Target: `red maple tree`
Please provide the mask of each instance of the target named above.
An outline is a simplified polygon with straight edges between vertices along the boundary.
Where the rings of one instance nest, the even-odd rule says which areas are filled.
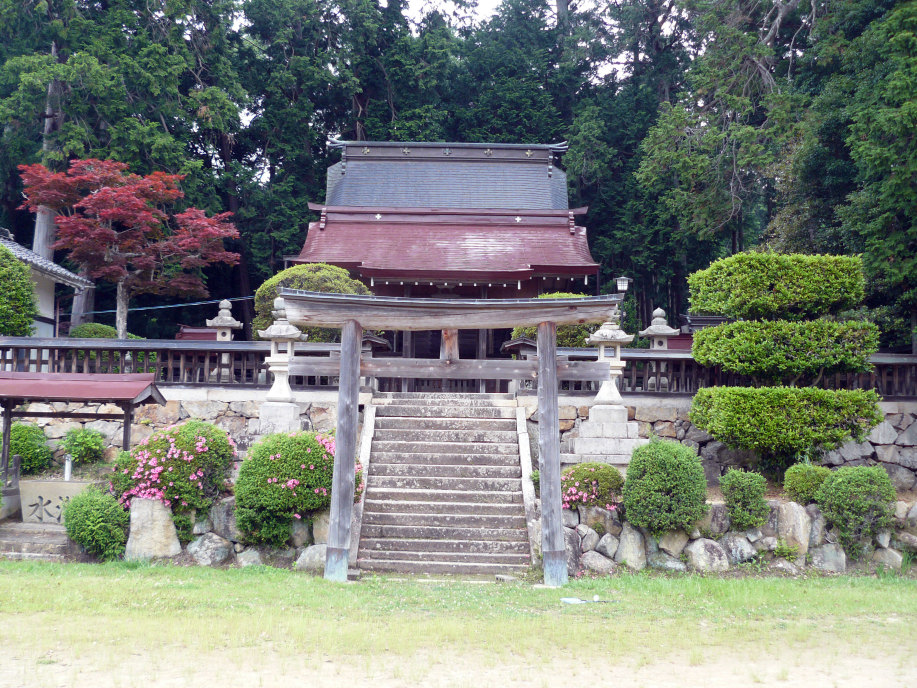
[[[192,207],[178,213],[173,212],[174,204],[185,196],[178,185],[184,177],[157,172],[144,176],[128,173],[126,164],[108,160],[86,159],[72,161],[66,172],[55,173],[40,164],[18,166],[25,185],[23,207],[36,212],[39,206],[51,207],[56,213],[57,239],[52,248],[68,250],[70,260],[85,268],[90,277],[114,282],[117,287],[116,327],[119,338],[127,338],[127,312],[131,296],[142,293],[208,296],[201,268],[214,263],[236,264],[240,255],[225,250],[223,239],[239,237],[236,228],[229,220],[230,212],[207,217],[203,211]]]

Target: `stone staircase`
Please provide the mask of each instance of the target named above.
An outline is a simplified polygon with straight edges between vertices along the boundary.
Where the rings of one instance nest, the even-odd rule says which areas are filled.
[[[522,490],[515,401],[511,395],[424,393],[388,393],[375,397],[375,426],[369,464],[357,565],[364,570],[425,574],[510,574],[524,572],[532,563]]]
[[[81,559],[79,546],[68,539],[64,526],[50,523],[27,523],[6,520],[0,523],[0,558],[35,561],[53,561],[60,562],[68,560]]]

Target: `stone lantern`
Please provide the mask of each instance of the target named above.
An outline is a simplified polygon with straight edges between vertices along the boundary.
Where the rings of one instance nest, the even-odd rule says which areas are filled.
[[[205,321],[207,327],[217,329],[217,342],[228,342],[232,340],[232,330],[241,329],[244,325],[232,317],[231,310],[231,302],[225,299],[219,302],[219,311],[217,317],[213,319],[209,319]],[[230,353],[224,353],[221,357],[221,367],[220,380],[224,382],[228,382],[230,378]]]
[[[653,311],[653,317],[650,327],[638,333],[643,337],[649,337],[651,342],[651,350],[656,351],[668,350],[668,341],[670,337],[680,334],[679,329],[669,327],[664,309],[658,308]],[[667,372],[665,361],[651,361],[649,365],[649,373],[645,382],[646,391],[664,391],[669,389],[669,379],[663,375]]]
[[[608,363],[610,371],[609,379],[603,382],[595,399],[595,404],[604,405],[610,404],[619,405],[624,404],[618,388],[618,379],[622,374],[624,364],[621,358],[621,346],[630,343],[633,339],[633,335],[628,335],[619,328],[620,313],[616,310],[604,324],[586,340],[587,343],[599,347],[598,361]],[[609,347],[611,351],[611,356],[607,355]]]
[[[275,321],[265,330],[258,330],[260,338],[271,340],[271,352],[266,361],[274,378],[273,384],[266,397],[267,402],[293,403],[292,391],[289,384],[289,367],[294,355],[295,342],[305,340],[306,336],[296,327],[287,320],[284,299],[278,296],[274,301],[274,309],[272,313]]]

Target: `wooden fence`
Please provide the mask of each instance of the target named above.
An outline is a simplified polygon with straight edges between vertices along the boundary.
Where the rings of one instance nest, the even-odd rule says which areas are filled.
[[[272,381],[265,362],[270,350],[269,342],[231,342],[164,340],[127,340],[0,337],[0,370],[59,372],[153,372],[159,385],[211,386],[215,384],[267,389]],[[689,351],[658,351],[626,349],[621,353],[625,364],[622,379],[622,392],[634,394],[693,395],[699,388],[717,385],[745,385],[749,379],[697,364]],[[917,398],[917,355],[878,354],[872,357],[873,371],[868,373],[841,373],[820,382],[826,388],[875,389],[887,400]],[[291,369],[291,385],[294,389],[335,388],[338,382],[334,364],[329,359],[338,359],[341,347],[337,344],[301,343],[297,345],[296,365]],[[558,361],[596,361],[596,349],[558,347]],[[587,380],[562,380],[563,391],[591,391],[597,388],[596,382]],[[372,342],[364,341],[362,358],[381,363],[386,357]],[[514,373],[517,368],[507,361],[506,379],[517,380],[517,389],[533,387],[531,377],[520,380]],[[384,376],[384,367],[370,364],[373,373]],[[460,382],[474,392],[474,381],[466,378]]]

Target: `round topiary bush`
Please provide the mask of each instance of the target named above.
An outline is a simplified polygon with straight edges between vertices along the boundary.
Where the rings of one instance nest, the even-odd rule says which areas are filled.
[[[598,463],[581,463],[565,470],[561,477],[561,484],[562,506],[566,509],[576,509],[580,506],[596,506],[612,510],[615,509],[624,480],[620,472],[615,467]]]
[[[840,467],[826,478],[816,492],[815,498],[829,524],[836,528],[840,544],[852,558],[858,558],[870,544],[870,540],[880,531],[891,527],[893,511],[892,507],[896,494],[888,475],[881,466]]]
[[[815,501],[815,496],[820,486],[831,474],[830,468],[809,464],[801,463],[791,466],[786,470],[784,478],[784,490],[788,498],[800,504],[805,505]]]
[[[72,328],[69,333],[69,338],[82,338],[117,339],[117,331],[115,327],[100,323],[91,322],[87,323],[83,323]],[[128,333],[128,339],[141,340],[146,338],[134,334]]]
[[[37,304],[34,293],[34,288],[28,266],[16,258],[11,251],[0,244],[0,335],[9,336],[30,336],[33,332],[33,324],[37,311]]]
[[[556,333],[558,347],[587,347],[586,339],[600,327],[598,323],[587,324],[565,325],[558,326]],[[526,337],[536,340],[538,328],[534,327],[517,327],[512,330],[511,338]],[[579,293],[554,292],[541,295],[537,298],[544,299],[584,298],[586,295]]]
[[[114,496],[92,485],[86,490],[72,497],[63,507],[63,518],[68,537],[88,552],[104,560],[112,560],[120,557],[124,554],[130,518],[129,514]]]
[[[312,432],[300,432],[289,434],[278,433],[265,437],[252,448],[242,466],[235,486],[237,523],[247,542],[268,544],[278,547],[283,546],[289,538],[294,520],[308,519],[312,513],[330,506],[335,446],[334,437]],[[355,498],[359,499],[363,488],[362,467],[357,463]]]
[[[707,512],[705,475],[699,458],[693,450],[676,442],[655,439],[633,451],[623,489],[623,497],[626,519],[635,526],[644,527],[657,536],[672,530],[690,530]]]
[[[253,332],[257,335],[258,330],[267,329],[273,321],[271,313],[274,301],[280,287],[328,293],[369,295],[370,291],[362,282],[352,279],[347,271],[342,268],[322,263],[315,263],[294,266],[283,270],[267,280],[255,291],[255,317],[252,324]],[[326,328],[303,328],[303,332],[308,335],[310,342],[335,342],[340,340],[340,329]]]
[[[106,445],[104,437],[100,431],[87,428],[69,430],[59,445],[66,453],[70,454],[74,465],[94,463],[102,460]]]
[[[765,499],[766,483],[765,477],[757,473],[731,469],[720,478],[720,484],[733,528],[737,530],[745,530],[761,526],[765,521],[769,513],[769,507]]]
[[[21,473],[26,474],[36,473],[50,466],[53,459],[53,452],[47,444],[47,438],[41,428],[33,424],[17,422],[12,425],[10,435],[10,456],[19,455],[21,460]]]
[[[160,430],[134,448],[129,454],[122,453],[117,461],[111,482],[111,489],[125,509],[129,508],[131,500],[135,497],[159,500],[171,508],[180,540],[187,543],[191,538],[193,512],[205,512],[225,486],[226,474],[236,452],[234,443],[224,430],[199,420],[191,420]]]

